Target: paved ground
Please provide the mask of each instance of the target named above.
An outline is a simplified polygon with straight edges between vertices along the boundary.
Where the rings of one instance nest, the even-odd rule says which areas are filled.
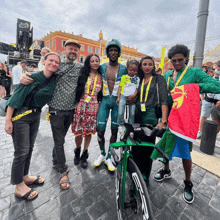
[[[52,169],[51,155],[53,144],[51,133],[50,124],[45,119],[45,111],[43,111],[40,129],[37,138],[31,164],[30,173],[35,175],[40,173],[46,180],[44,185],[37,188],[39,195],[37,199],[31,202],[27,202],[14,197],[14,186],[10,185],[10,172],[13,155],[13,147],[11,137],[4,132],[4,118],[0,117],[0,219],[9,220],[15,219],[24,220],[57,220],[62,219],[87,220],[105,220],[117,220],[116,212],[114,179],[115,175],[107,171],[106,167],[103,163],[98,169],[93,167],[93,163],[99,154],[99,149],[97,144],[96,137],[93,137],[89,150],[90,155],[88,160],[89,164],[88,168],[84,170],[79,166],[74,166],[73,162],[74,138],[69,130],[66,140],[65,147],[67,160],[70,170],[69,176],[71,183],[69,191],[62,191],[59,187],[59,176],[56,171]],[[220,219],[220,178],[200,167],[194,164],[193,167],[192,178],[194,186],[195,200],[193,204],[189,205],[182,200],[184,169],[182,169],[181,160],[175,159],[171,164],[173,178],[161,183],[157,183],[151,179],[149,188],[148,188],[153,205],[153,209],[157,220],[186,220],[190,219],[197,220],[207,219],[214,220]],[[153,165],[152,176],[159,168],[162,164],[156,161]],[[106,133],[106,139],[109,139],[109,128]]]

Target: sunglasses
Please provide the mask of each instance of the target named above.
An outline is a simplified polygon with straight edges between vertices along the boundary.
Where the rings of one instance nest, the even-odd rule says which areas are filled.
[[[180,59],[175,59],[171,60],[172,63],[176,63],[176,62],[180,63],[183,62],[184,59],[182,58]]]

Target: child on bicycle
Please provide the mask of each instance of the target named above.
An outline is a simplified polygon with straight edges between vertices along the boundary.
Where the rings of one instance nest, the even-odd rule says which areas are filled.
[[[127,69],[128,75],[123,75],[121,78],[120,86],[118,90],[118,97],[116,102],[119,106],[118,110],[118,114],[119,136],[121,136],[123,132],[124,117],[125,107],[127,100],[131,100],[135,97],[136,97],[138,93],[138,89],[140,81],[139,77],[137,77],[138,69],[139,62],[135,60],[129,60],[127,63]],[[130,106],[129,104],[129,116],[128,123],[133,124],[134,122],[135,108],[135,104],[131,104]]]

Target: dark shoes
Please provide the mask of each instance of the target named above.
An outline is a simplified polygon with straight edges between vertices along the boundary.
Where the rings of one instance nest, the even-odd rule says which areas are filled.
[[[88,154],[88,150],[82,152],[84,153],[82,154],[80,159],[81,161],[81,166],[83,169],[87,168],[88,164],[87,160],[89,155]]]
[[[75,148],[74,153],[75,153],[74,162],[75,165],[78,165],[80,161],[80,154],[81,148]]]
[[[191,181],[184,180],[185,187],[184,190],[183,197],[184,201],[188,203],[192,203],[194,201],[193,190],[192,191],[193,185]]]
[[[74,152],[75,154],[74,160],[74,164],[77,165],[81,162],[81,166],[83,169],[87,168],[88,164],[87,160],[89,155],[88,152],[88,150],[84,151],[83,152],[80,158],[80,154],[81,148],[75,148]]]
[[[168,171],[164,168],[161,169],[155,174],[154,179],[155,181],[159,181],[159,182],[165,179],[166,178],[171,178],[171,171],[170,170]]]

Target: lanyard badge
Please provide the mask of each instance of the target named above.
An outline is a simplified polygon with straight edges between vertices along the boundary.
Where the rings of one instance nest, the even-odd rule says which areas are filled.
[[[144,111],[142,112],[146,111],[146,109],[145,104],[147,100],[150,87],[153,76],[152,78],[152,75],[148,83],[146,90],[145,99],[143,103],[143,95],[144,83],[144,79],[142,80],[141,93],[140,99],[141,105],[141,111]]]
[[[97,81],[97,77],[99,76],[96,75],[93,87],[91,94],[92,95],[89,95],[89,91],[90,81],[90,77],[88,77],[87,84],[87,96],[85,100],[86,103],[89,103],[90,102],[92,97],[94,94]]]

